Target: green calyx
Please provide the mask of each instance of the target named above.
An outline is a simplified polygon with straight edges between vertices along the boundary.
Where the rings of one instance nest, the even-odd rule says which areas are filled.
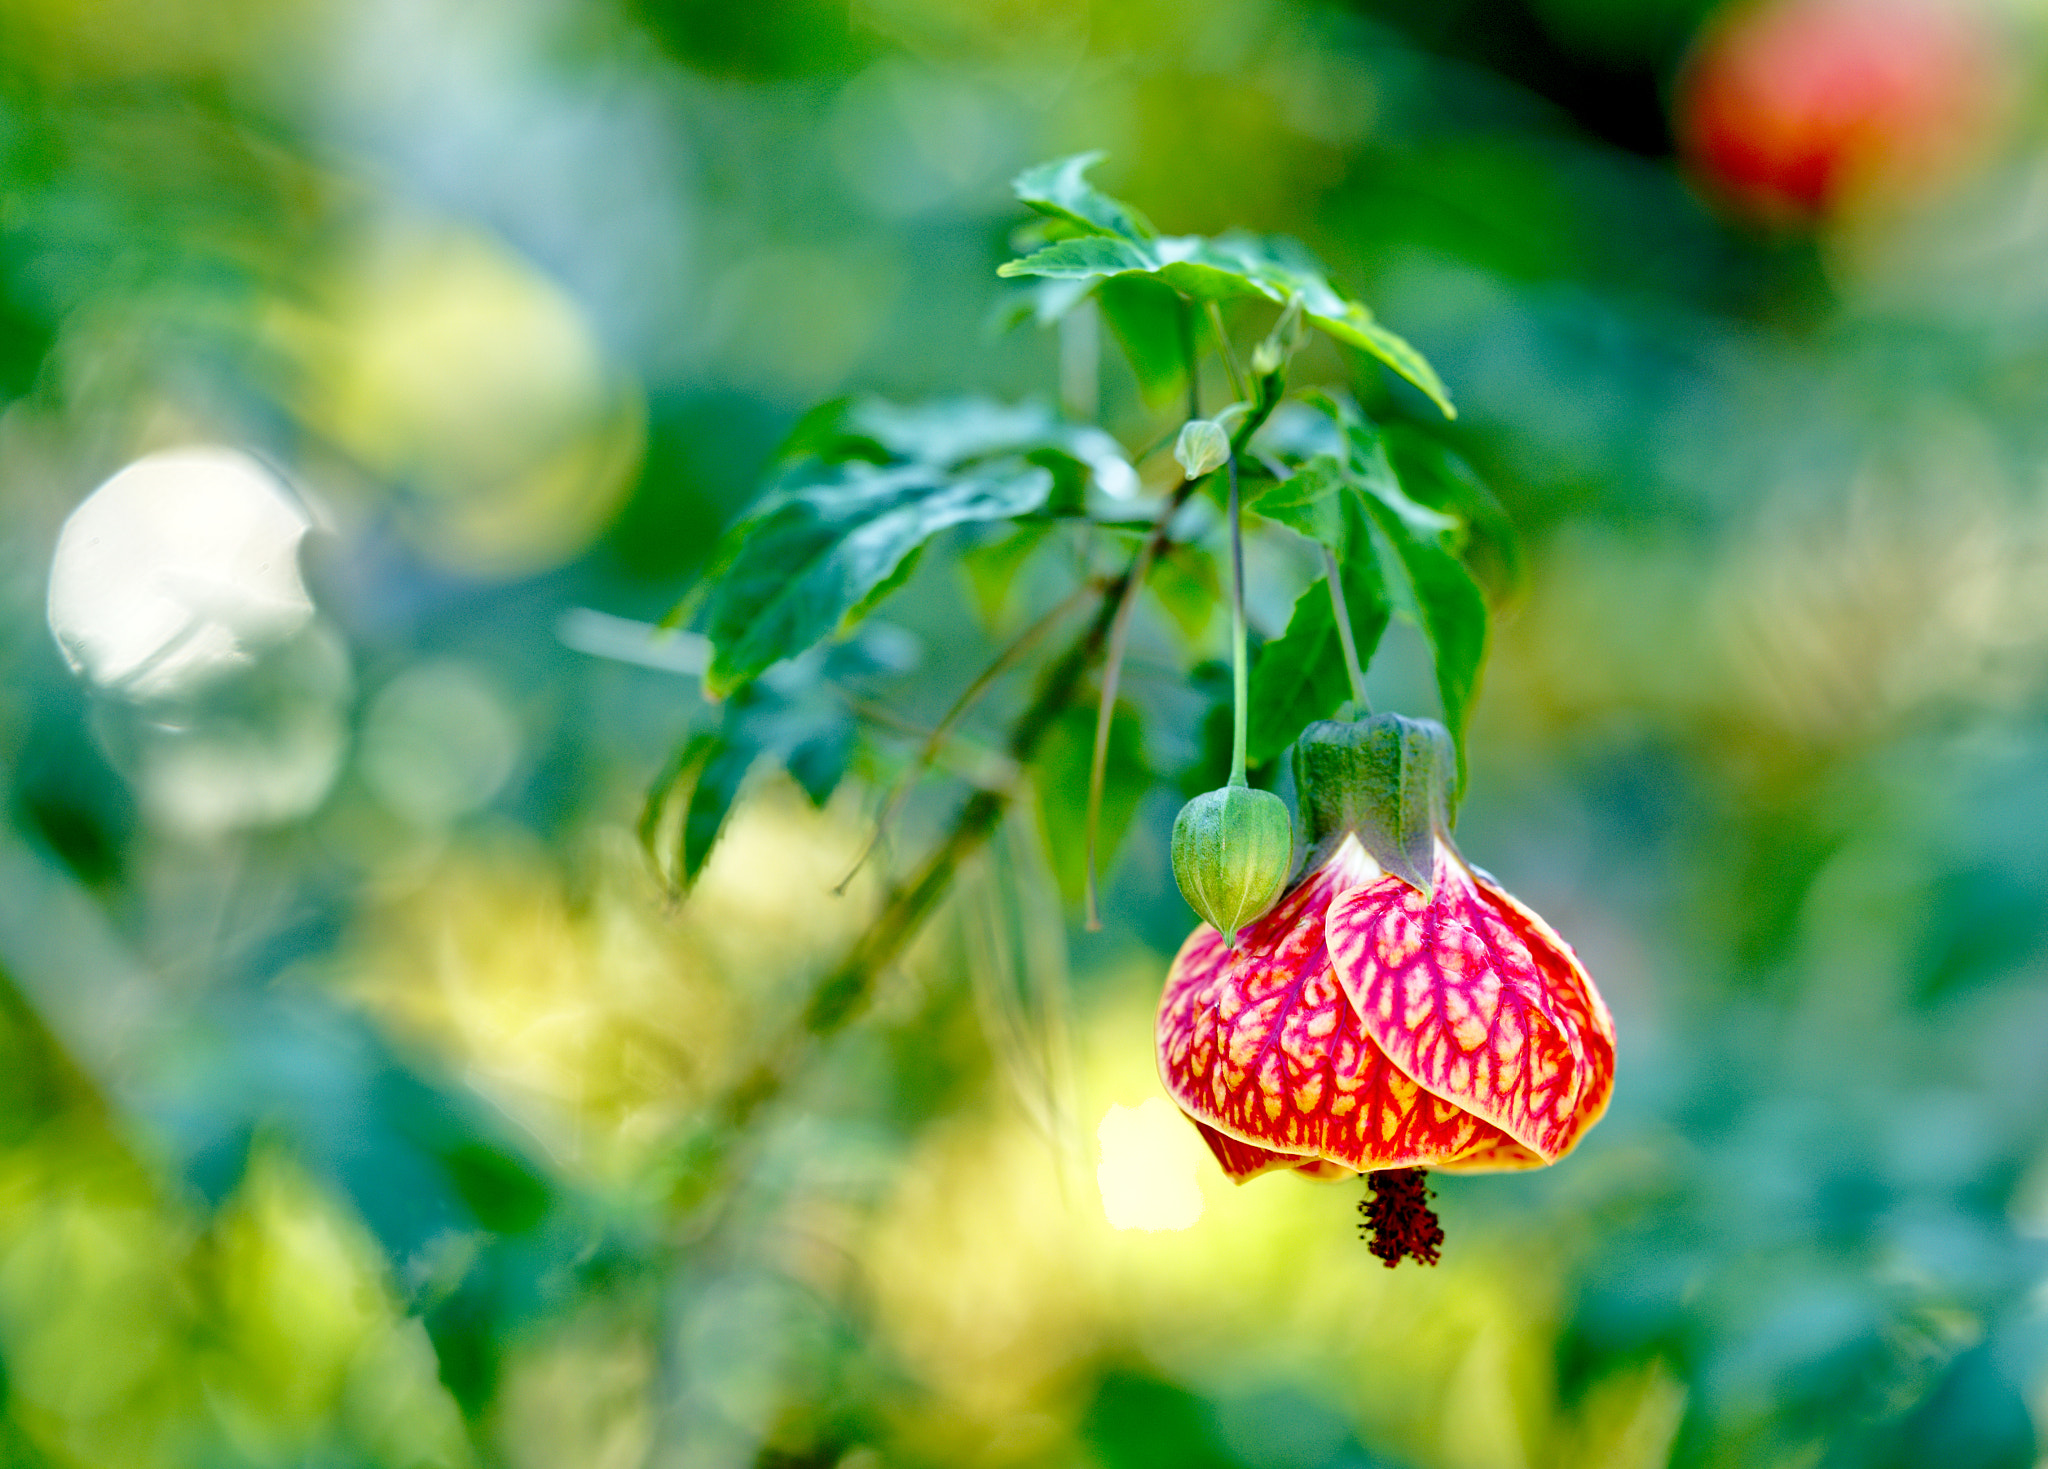
[[[1432,892],[1436,840],[1448,841],[1457,771],[1456,750],[1445,726],[1386,712],[1354,722],[1320,721],[1307,726],[1296,746],[1296,779],[1313,865],[1327,859],[1347,834],[1357,836],[1368,854],[1382,867],[1427,894]]]
[[[1174,824],[1171,847],[1172,864],[1178,886],[1190,906],[1234,945],[1237,931],[1267,913],[1279,898],[1293,869],[1293,827],[1286,804],[1276,795],[1236,783],[1195,797],[1183,807]]]

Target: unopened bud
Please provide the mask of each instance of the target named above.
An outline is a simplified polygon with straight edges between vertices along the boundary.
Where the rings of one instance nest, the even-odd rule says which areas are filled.
[[[1174,450],[1175,458],[1181,464],[1187,479],[1194,479],[1215,469],[1227,462],[1230,452],[1229,437],[1220,424],[1208,419],[1194,419],[1185,423],[1179,433]]]
[[[1172,863],[1179,889],[1192,908],[1234,945],[1237,932],[1269,911],[1283,892],[1293,866],[1293,830],[1287,806],[1276,794],[1233,784],[1195,797],[1183,807],[1175,822],[1171,844]]]
[[[1300,348],[1306,340],[1303,297],[1298,292],[1291,295],[1281,315],[1270,332],[1253,350],[1251,362],[1254,375],[1263,378],[1278,372],[1289,356]]]

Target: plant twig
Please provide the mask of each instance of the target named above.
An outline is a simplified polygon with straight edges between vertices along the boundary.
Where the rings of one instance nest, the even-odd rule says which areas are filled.
[[[1119,681],[1133,615],[1154,558],[1157,533],[1143,542],[1116,605],[1110,629],[1100,693],[1091,762],[1085,826],[1085,927],[1092,932],[1102,928],[1098,909],[1097,850],[1108,753]]]
[[[904,775],[899,778],[877,821],[869,839],[834,892],[842,897],[880,842],[923,775],[930,769],[954,728],[1002,676],[1015,666],[1046,632],[1083,600],[1089,587],[1085,583],[1017,635],[973,681],[930,732]]]
[[[1340,568],[1334,552],[1327,546],[1322,546],[1322,553],[1335,622],[1353,699],[1361,714],[1370,712],[1370,705],[1367,697],[1364,672],[1360,660],[1341,582]]]
[[[1240,486],[1237,455],[1234,449],[1227,458],[1229,489],[1228,513],[1232,571],[1233,743],[1229,785],[1239,786],[1247,785],[1248,722],[1248,652]]]
[[[1251,393],[1246,379],[1235,358],[1218,304],[1212,297],[1205,302],[1208,320],[1217,337],[1219,354],[1224,364],[1236,399],[1240,401],[1250,401]]]

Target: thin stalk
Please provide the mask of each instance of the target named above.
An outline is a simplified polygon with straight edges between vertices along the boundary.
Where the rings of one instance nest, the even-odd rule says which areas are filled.
[[[1230,786],[1247,785],[1248,704],[1248,656],[1239,475],[1234,446],[1227,460],[1229,484],[1228,512],[1232,567],[1233,692],[1234,696],[1233,745]]]
[[[1360,660],[1341,582],[1340,568],[1334,553],[1328,546],[1322,546],[1322,553],[1335,622],[1354,703],[1359,713],[1370,713],[1370,706],[1366,692],[1364,672]]]
[[[1200,418],[1199,366],[1195,343],[1194,323],[1191,304],[1186,297],[1182,297],[1179,314],[1181,342],[1187,380],[1187,419],[1191,421]]]
[[[1219,354],[1224,363],[1236,400],[1248,402],[1252,400],[1247,380],[1236,361],[1218,304],[1213,298],[1205,302],[1207,317],[1217,337]]]
[[[1141,547],[1117,605],[1110,629],[1099,700],[1091,763],[1085,827],[1085,928],[1097,932],[1102,928],[1098,907],[1097,858],[1101,809],[1106,783],[1106,767],[1117,692],[1133,614],[1154,557],[1155,540],[1149,536]]]
[[[1085,583],[1017,635],[975,679],[928,734],[911,766],[895,785],[869,839],[834,893],[842,896],[881,841],[918,782],[936,760],[952,730],[1000,678],[1020,661],[1044,634],[1078,604],[1090,588]]]

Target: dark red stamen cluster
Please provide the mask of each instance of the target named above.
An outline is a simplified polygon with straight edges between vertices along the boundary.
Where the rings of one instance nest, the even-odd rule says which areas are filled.
[[[1406,1255],[1425,1265],[1437,1265],[1445,1235],[1428,1202],[1430,1194],[1426,1184],[1426,1169],[1412,1168],[1379,1171],[1368,1174],[1369,1196],[1357,1206],[1364,1217],[1360,1235],[1368,1240],[1370,1251],[1392,1269]]]

